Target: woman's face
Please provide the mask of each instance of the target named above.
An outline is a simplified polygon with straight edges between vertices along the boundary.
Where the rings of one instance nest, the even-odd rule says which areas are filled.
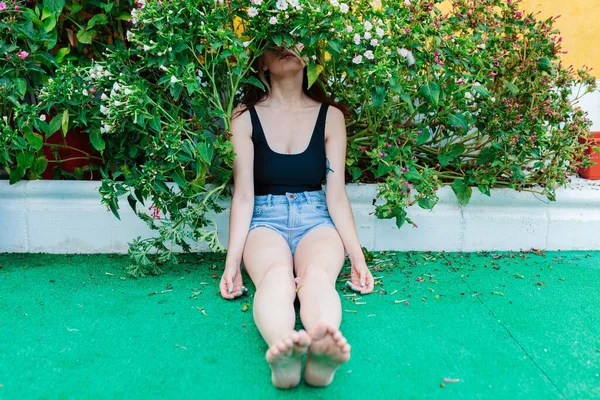
[[[302,71],[306,64],[304,60],[298,57],[295,53],[290,50],[280,46],[274,46],[263,54],[263,58],[264,64],[271,75],[279,75],[294,74],[300,71]],[[297,51],[301,51],[304,46],[301,43],[296,46]]]

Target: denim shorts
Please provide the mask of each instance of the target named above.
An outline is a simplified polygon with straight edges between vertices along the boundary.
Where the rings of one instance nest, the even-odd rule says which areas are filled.
[[[307,191],[277,195],[268,194],[254,196],[254,209],[249,230],[259,227],[267,227],[280,233],[289,245],[292,255],[294,255],[297,246],[303,236],[311,230],[319,226],[328,226],[335,227],[328,210],[324,191],[318,190],[316,191]]]

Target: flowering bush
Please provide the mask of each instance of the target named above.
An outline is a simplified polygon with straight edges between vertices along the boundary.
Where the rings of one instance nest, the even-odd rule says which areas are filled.
[[[67,122],[88,125],[92,143],[103,155],[106,166],[100,191],[103,202],[118,216],[118,197],[125,194],[132,209],[150,197],[153,217],[143,210],[136,213],[160,234],[156,238],[137,239],[130,245],[131,274],[159,273],[157,264],[176,260],[170,248],[174,243],[189,251],[188,241],[207,241],[213,251],[222,251],[215,229],[204,229],[212,224],[211,211],[222,212],[215,199],[228,194],[234,153],[228,139],[233,108],[240,101],[243,85],[265,89],[252,67],[254,60],[272,43],[292,49],[298,43],[304,44],[301,55],[308,57],[307,73],[309,85],[322,84],[335,100],[348,105],[348,181],[377,182],[385,204],[376,206],[377,218],[394,218],[398,227],[411,220],[406,210],[413,203],[430,210],[437,202],[436,190],[449,183],[462,204],[467,204],[474,186],[487,195],[493,186],[540,192],[553,200],[556,188],[569,182],[568,174],[585,161],[578,137],[587,133],[591,124],[569,98],[573,86],[584,85],[582,95],[595,87],[587,69],[564,68],[559,59],[561,39],[553,28],[554,18],[541,21],[520,12],[516,1],[484,0],[454,0],[447,15],[435,7],[441,0],[372,1],[240,0],[164,0],[142,0],[131,12],[133,27],[126,35],[131,47],[114,49],[105,60],[86,68],[66,65],[61,68],[62,79],[51,82],[43,91],[44,102],[77,117]],[[155,261],[148,255],[153,248],[158,252]]]
[[[55,144],[56,140],[46,141],[55,133],[62,129],[63,136],[67,134],[69,126],[69,115],[52,109],[50,116],[41,112],[45,106],[38,101],[39,88],[50,78],[54,76],[59,64],[68,61],[74,64],[88,65],[91,59],[101,59],[104,49],[123,44],[120,37],[124,35],[124,23],[132,17],[128,13],[132,3],[127,1],[116,4],[112,2],[76,2],[65,5],[64,1],[41,1],[0,0],[0,114],[3,118],[0,124],[0,165],[9,172],[11,184],[17,182],[26,175],[30,179],[38,179],[50,163],[60,163],[59,150],[69,147],[64,143]],[[54,151],[56,160],[47,160],[42,147],[47,147]],[[79,150],[90,159],[91,155]]]

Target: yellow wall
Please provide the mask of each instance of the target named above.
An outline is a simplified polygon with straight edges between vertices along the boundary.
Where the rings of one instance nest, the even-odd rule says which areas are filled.
[[[558,15],[562,16],[555,22],[554,27],[559,29],[563,38],[562,49],[568,51],[568,54],[561,54],[564,66],[567,67],[572,64],[576,70],[584,65],[594,68],[591,72],[594,76],[600,78],[600,0],[523,0],[520,6],[527,13],[542,13],[535,16],[539,20]],[[443,4],[440,8],[448,10],[448,4]]]
[[[596,77],[600,77],[600,0],[524,0],[521,6],[528,13],[541,11],[537,18],[542,19],[552,16],[562,15],[555,23],[555,28],[559,29],[563,37],[562,48],[569,53],[562,55],[563,64],[567,67],[572,64],[576,70],[584,65],[593,68],[592,74]]]

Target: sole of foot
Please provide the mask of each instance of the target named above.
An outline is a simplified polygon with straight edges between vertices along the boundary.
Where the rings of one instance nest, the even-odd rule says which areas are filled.
[[[312,342],[308,350],[308,354],[305,369],[305,382],[312,386],[322,387],[327,386],[331,383],[338,368],[350,359],[350,346],[340,331],[331,327],[324,323],[319,323],[311,333],[310,336]]]
[[[285,389],[293,388],[300,382],[301,376],[302,359],[304,354],[306,354],[311,343],[311,339],[304,330],[292,332],[281,340],[273,344],[266,353],[266,359],[270,366],[272,371],[272,382],[275,387]]]

